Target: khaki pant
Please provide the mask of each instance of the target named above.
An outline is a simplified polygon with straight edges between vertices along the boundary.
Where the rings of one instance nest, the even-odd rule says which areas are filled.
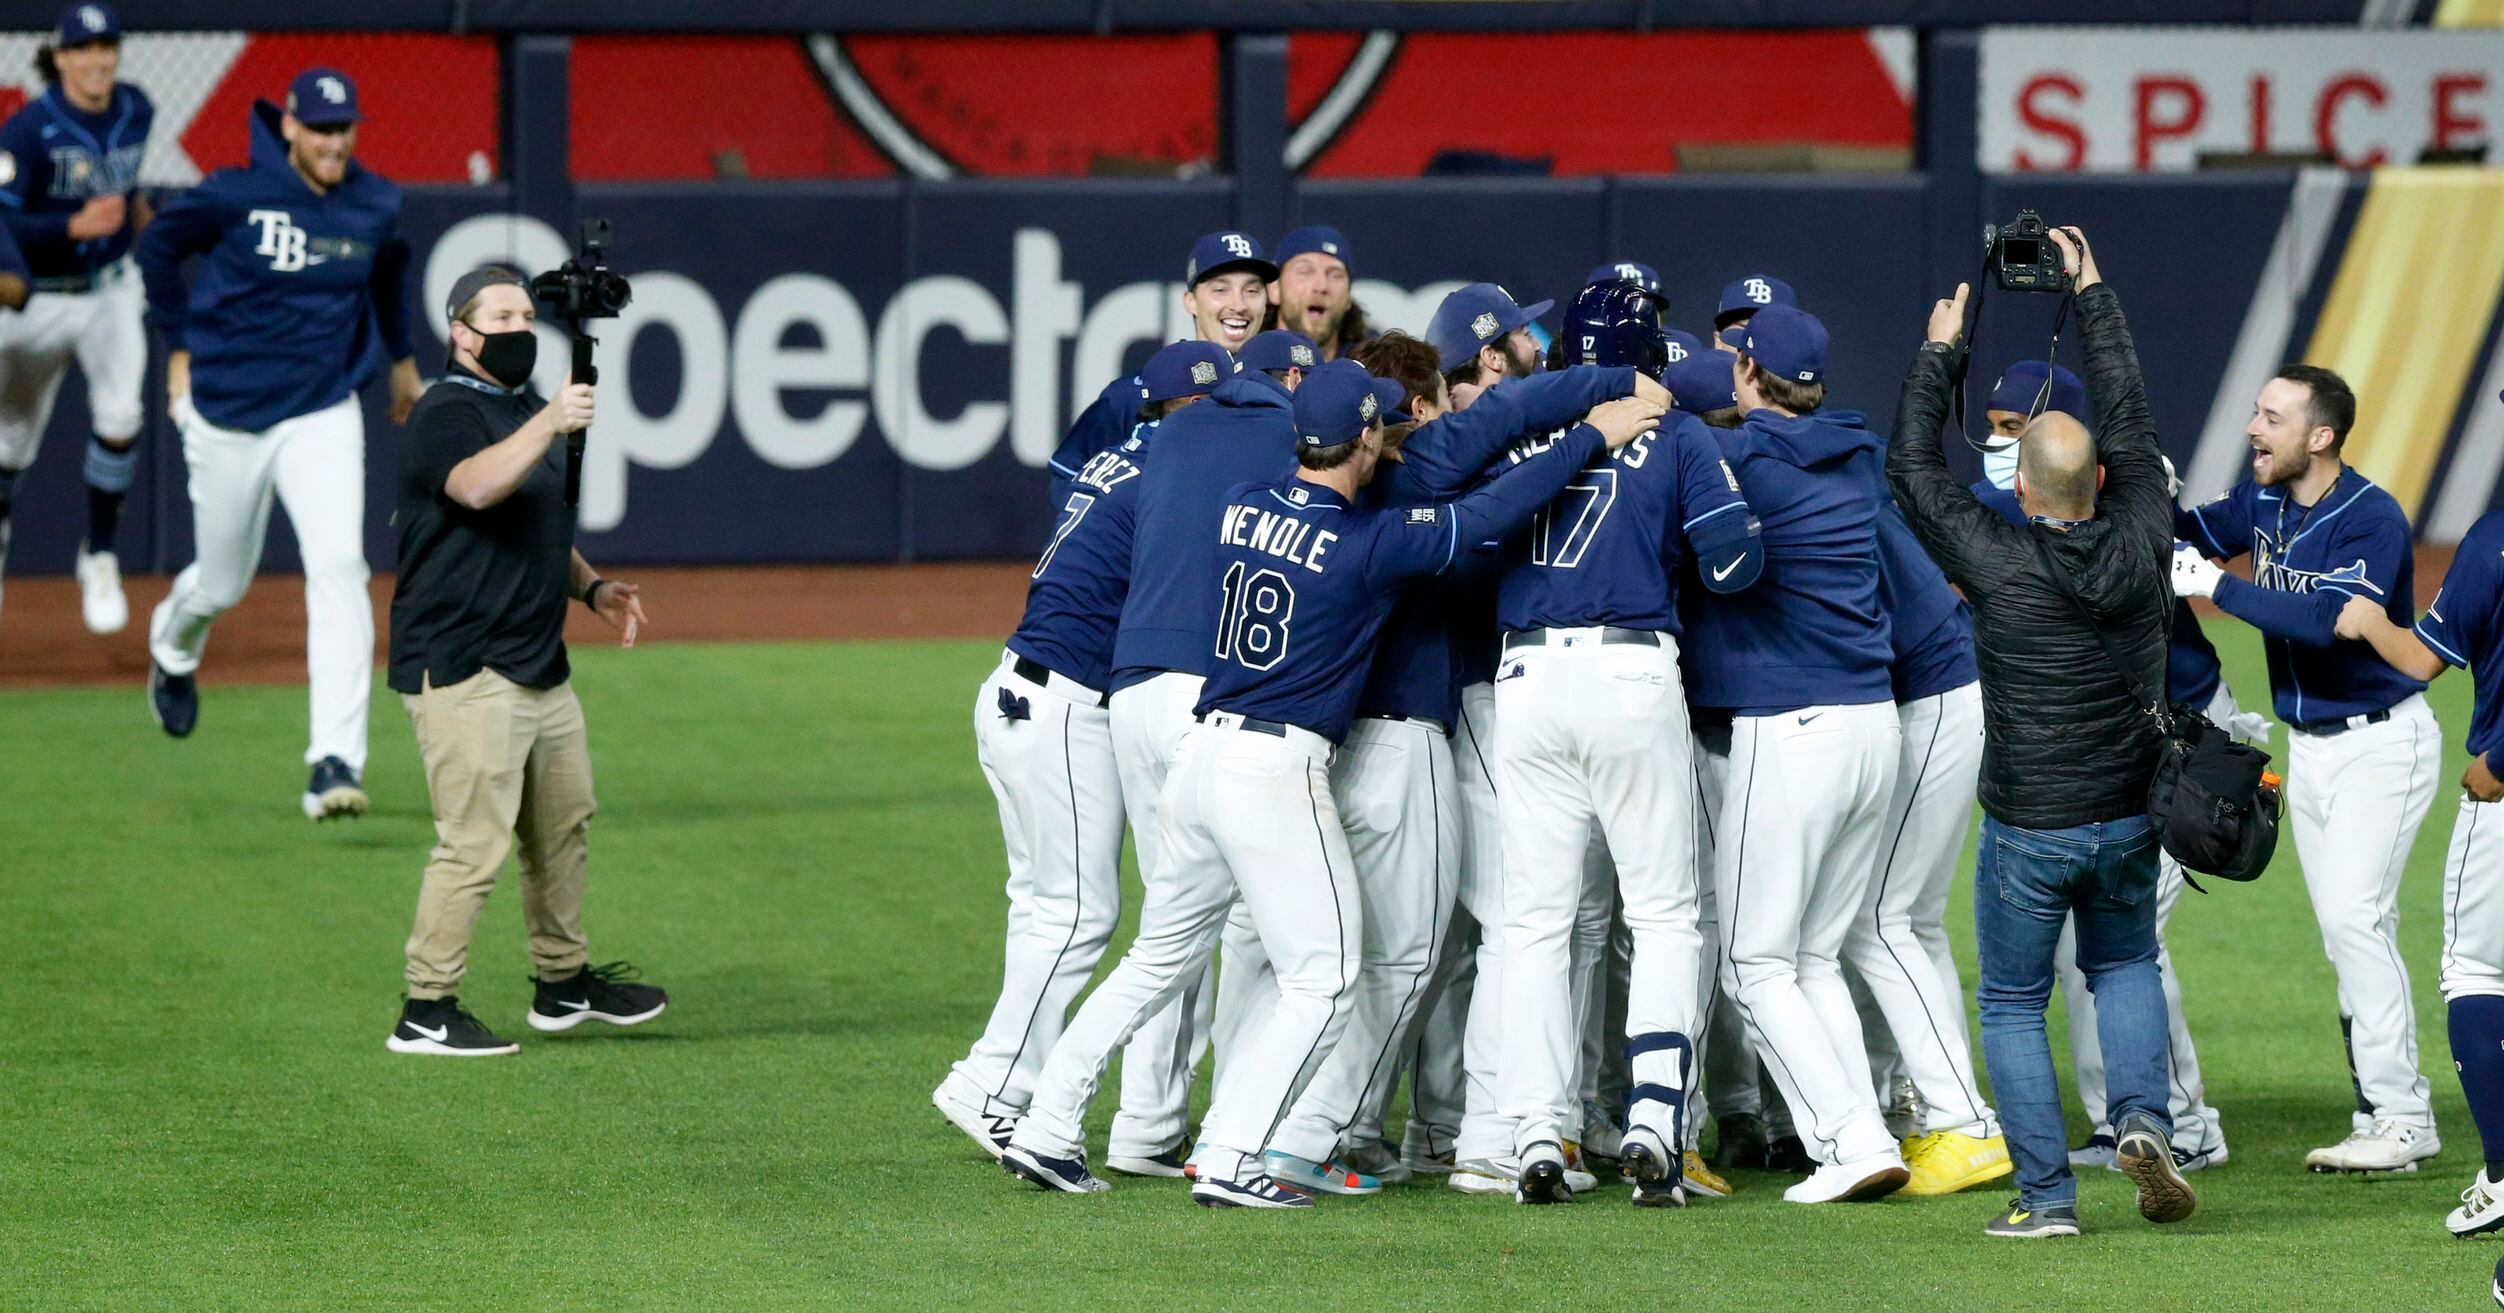
[[[587,829],[596,807],[584,716],[569,683],[546,690],[527,689],[488,669],[466,680],[402,697],[412,719],[431,798],[438,840],[425,869],[413,930],[406,946],[408,997],[422,1000],[451,996],[459,987],[475,922],[517,838],[525,924],[535,969],[542,979],[565,979],[583,968],[588,957],[580,920],[587,854]]]

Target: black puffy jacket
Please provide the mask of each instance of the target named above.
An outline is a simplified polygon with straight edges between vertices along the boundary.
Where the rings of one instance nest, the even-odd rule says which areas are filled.
[[[1973,605],[1987,730],[1979,799],[1989,815],[2012,827],[2057,829],[2144,814],[2159,738],[2155,725],[2072,601],[2050,577],[2034,542],[2039,539],[2148,689],[2164,690],[2172,594],[2169,580],[2173,508],[2130,333],[2114,292],[2100,283],[2077,297],[2104,482],[2093,520],[2066,531],[2038,524],[2014,525],[1982,504],[1948,469],[1940,439],[1953,393],[1945,349],[1924,346],[1908,373],[1887,470],[1899,504],[1926,549]]]

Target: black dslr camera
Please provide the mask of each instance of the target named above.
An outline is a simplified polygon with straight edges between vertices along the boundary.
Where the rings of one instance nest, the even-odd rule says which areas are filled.
[[[1995,275],[2000,288],[2007,291],[2065,294],[2073,288],[2059,248],[2050,240],[2048,228],[2035,212],[2021,209],[2011,223],[2001,227],[1985,226],[1985,264]]]
[[[579,252],[558,268],[540,274],[530,282],[532,296],[548,305],[550,317],[578,326],[586,320],[616,317],[631,300],[631,283],[608,266],[605,258],[611,230],[607,219],[592,219],[582,223]]]
[[[529,289],[534,298],[549,305],[549,316],[566,324],[571,341],[571,374],[574,382],[597,383],[598,372],[592,357],[597,340],[584,327],[591,320],[616,317],[631,300],[630,282],[607,265],[605,258],[611,231],[607,219],[592,219],[582,223],[579,251],[558,268],[532,278]],[[568,435],[565,495],[568,506],[578,505],[582,457],[587,440],[587,429]]]

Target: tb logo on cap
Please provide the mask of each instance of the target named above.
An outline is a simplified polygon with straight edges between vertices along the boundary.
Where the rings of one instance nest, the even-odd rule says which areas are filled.
[[[1621,263],[1615,267],[1618,275],[1621,279],[1640,282],[1644,279],[1643,271],[1635,265],[1628,263]]]
[[[1666,349],[1666,360],[1671,363],[1675,363],[1687,358],[1688,352],[1681,342],[1669,341],[1665,343]]]
[[[1237,234],[1228,233],[1224,235],[1221,239],[1228,252],[1238,258],[1249,259],[1254,257],[1254,250],[1248,238]]]
[[[342,81],[336,77],[324,76],[316,80],[316,86],[319,93],[326,102],[333,104],[343,103],[346,98],[346,88]]]
[[[103,11],[95,5],[82,5],[78,11],[78,18],[83,29],[89,32],[103,32],[107,26]]]
[[[1770,304],[1772,297],[1772,289],[1768,282],[1760,277],[1751,277],[1745,281],[1743,286],[1744,294],[1752,301],[1759,304]]]

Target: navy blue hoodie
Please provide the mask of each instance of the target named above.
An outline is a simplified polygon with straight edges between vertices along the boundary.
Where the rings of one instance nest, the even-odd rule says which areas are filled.
[[[1755,588],[1714,598],[1695,612],[1687,643],[1691,699],[1697,706],[1764,715],[1811,705],[1891,702],[1892,631],[1881,601],[1877,524],[1883,503],[1883,443],[1854,412],[1818,413],[1797,418],[1762,409],[1748,415],[1743,428],[1717,435],[1762,526],[1763,573]]]
[[[140,237],[137,250],[152,322],[172,349],[191,352],[192,403],[202,417],[223,428],[256,433],[341,402],[374,373],[376,341],[392,361],[411,356],[406,310],[407,246],[397,233],[401,194],[394,184],[352,162],[341,184],[320,195],[289,164],[277,106],[259,100],[251,111],[251,163],[221,170],[166,203]],[[181,279],[181,264],[196,254],[202,263],[187,292]]]

